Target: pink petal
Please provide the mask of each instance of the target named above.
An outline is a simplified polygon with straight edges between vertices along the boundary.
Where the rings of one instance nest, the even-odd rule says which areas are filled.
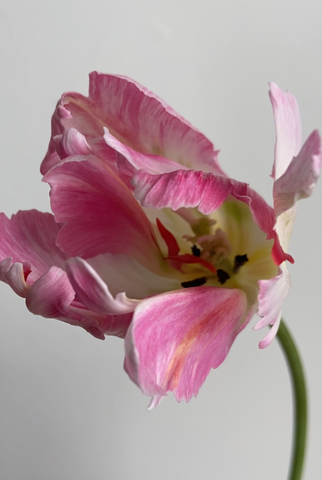
[[[51,267],[48,272],[38,279],[29,289],[26,300],[26,304],[28,308],[33,314],[40,315],[46,318],[54,318],[70,324],[84,328],[87,332],[100,339],[105,339],[104,335],[115,335],[124,338],[132,318],[132,314],[121,315],[117,316],[113,315],[100,315],[92,311],[87,309],[81,304],[74,300],[75,293],[66,273],[62,269],[55,267]]]
[[[217,160],[217,154],[214,150],[211,142],[156,95],[138,83],[126,77],[100,74],[93,71],[90,75],[90,81],[89,98],[95,106],[99,105],[106,121],[106,125],[112,134],[138,152],[158,155],[188,167],[223,174]]]
[[[258,310],[258,315],[263,318],[255,325],[254,330],[258,330],[268,326],[269,325],[275,325],[275,328],[270,330],[267,336],[260,342],[259,347],[264,348],[268,346],[275,336],[280,322],[282,306],[288,294],[290,287],[290,276],[285,264],[282,264],[279,268],[279,274],[275,277],[269,280],[260,280],[259,283],[260,290],[258,296],[259,307]]]
[[[83,259],[78,257],[67,260],[66,267],[69,279],[76,293],[76,299],[92,311],[103,314],[112,314],[121,315],[126,313],[133,312],[139,301],[130,299],[123,293],[118,293],[114,299],[109,290],[106,284],[96,272],[93,267]]]
[[[309,197],[312,193],[320,172],[321,164],[321,140],[318,131],[313,131],[301,149],[297,157],[293,158],[283,175],[278,178],[274,183],[274,187],[273,191],[275,212],[277,217],[294,206],[297,200]]]
[[[276,139],[275,148],[275,159],[272,173],[272,177],[276,180],[285,172],[293,157],[297,155],[301,146],[301,125],[299,109],[295,98],[290,92],[283,92],[275,83],[270,83],[270,89],[269,94],[272,105],[275,124]]]
[[[75,156],[48,172],[44,178],[51,186],[51,204],[57,222],[65,222],[57,237],[57,243],[61,249],[67,252],[72,256],[80,256],[84,258],[93,257],[104,252],[128,254],[142,263],[150,265],[162,259],[154,238],[152,228],[149,221],[129,190],[107,165],[102,163],[94,156],[89,157]]]
[[[247,302],[244,292],[240,290],[209,287],[191,288],[187,291],[179,291],[150,298],[141,303],[137,308],[134,314],[132,323],[125,338],[125,347],[126,351],[125,368],[132,380],[142,389],[145,394],[156,397],[155,404],[169,391],[173,391],[178,401],[184,400],[188,401],[192,396],[196,396],[211,368],[217,368],[225,359],[234,340],[237,335],[245,325]]]
[[[183,207],[188,208],[197,207],[201,213],[208,215],[219,208],[230,195],[248,205],[254,220],[262,231],[266,233],[267,238],[275,241],[272,253],[274,261],[278,264],[286,260],[293,261],[292,257],[284,252],[274,229],[275,223],[275,217],[274,210],[266,203],[264,199],[247,185],[224,176],[201,172],[179,170],[179,171],[157,175],[152,175],[140,170],[134,177],[132,181],[135,188],[135,196],[144,207],[161,209],[162,208],[170,208],[177,210]]]
[[[90,76],[89,98],[76,93],[67,93],[63,95],[54,113],[52,120],[52,138],[45,158],[42,164],[41,170],[43,174],[59,162],[59,157],[56,152],[53,138],[68,128],[75,128],[86,137],[87,141],[100,137],[103,133],[103,127],[107,128],[114,137],[137,152],[158,156],[181,164],[185,167],[224,174],[219,165],[217,159],[218,152],[214,150],[212,143],[200,132],[180,116],[158,97],[147,89],[131,79],[125,77],[100,74],[94,71]]]

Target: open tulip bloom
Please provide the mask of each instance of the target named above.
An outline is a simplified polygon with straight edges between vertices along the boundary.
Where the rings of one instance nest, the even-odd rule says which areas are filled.
[[[93,72],[90,76],[89,97],[74,93],[64,93],[52,116],[52,130],[48,151],[41,165],[42,179],[50,185],[52,214],[36,211],[20,211],[10,219],[0,214],[0,279],[9,284],[18,295],[25,298],[28,309],[35,314],[80,326],[97,338],[114,335],[125,339],[125,369],[132,380],[149,396],[152,408],[171,390],[179,402],[197,395],[210,370],[219,366],[225,359],[236,337],[247,325],[256,312],[261,317],[254,329],[273,326],[260,343],[260,349],[268,346],[278,331],[281,319],[281,308],[291,286],[286,263],[294,261],[287,251],[298,200],[310,196],[320,172],[320,135],[314,130],[302,146],[299,110],[294,97],[271,83],[269,94],[273,109],[276,133],[275,156],[273,168],[273,208],[248,185],[228,177],[218,164],[218,153],[208,139],[153,93],[129,78]]]

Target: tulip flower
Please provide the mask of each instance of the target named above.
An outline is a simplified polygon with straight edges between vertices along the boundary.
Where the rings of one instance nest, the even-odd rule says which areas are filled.
[[[244,329],[256,312],[261,318],[254,329],[273,326],[259,346],[263,349],[273,340],[279,326],[282,305],[288,293],[290,280],[285,262],[294,262],[287,252],[297,201],[311,195],[320,170],[320,136],[315,130],[301,147],[300,115],[295,98],[289,93],[284,93],[273,83],[270,88],[276,131],[275,157],[273,169],[273,208],[248,185],[228,177],[218,164],[218,153],[209,140],[154,94],[131,79],[93,72],[90,76],[89,97],[74,93],[64,93],[52,116],[52,132],[48,150],[41,167],[44,181],[50,184],[52,214],[31,211],[19,212],[9,220],[3,213],[0,218],[0,279],[26,300],[27,307],[32,313],[78,325],[98,338],[113,334],[125,339],[125,368],[131,379],[152,399],[151,406],[155,406],[171,390],[179,402],[196,395],[211,369],[219,366],[226,357],[237,335]]]

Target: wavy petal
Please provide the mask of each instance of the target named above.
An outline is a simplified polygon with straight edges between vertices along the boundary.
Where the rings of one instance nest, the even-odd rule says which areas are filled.
[[[129,190],[108,165],[102,163],[95,157],[91,156],[87,157],[77,156],[71,158],[63,164],[56,167],[46,174],[44,178],[51,186],[51,205],[57,222],[65,222],[58,235],[57,243],[62,250],[68,252],[70,256],[80,256],[84,258],[89,258],[106,252],[127,254],[137,259],[143,264],[150,266],[162,260],[161,255],[154,239],[153,231],[149,221]]]
[[[187,167],[224,174],[217,161],[217,152],[214,151],[212,143],[201,133],[156,95],[138,83],[124,76],[105,75],[94,72],[90,74],[90,84],[89,97],[94,105],[100,105],[104,115],[110,122],[105,124],[112,134],[138,152],[158,155]]]
[[[59,162],[55,149],[53,137],[60,134],[67,128],[75,128],[89,140],[102,136],[104,127],[108,128],[112,135],[135,151],[142,153],[159,156],[177,163],[185,167],[224,174],[218,163],[217,156],[218,152],[214,150],[212,143],[201,133],[157,96],[138,83],[126,77],[101,74],[93,71],[90,75],[89,98],[76,93],[67,93],[63,95],[57,106],[52,119],[52,137],[46,156],[42,164],[41,170],[43,174]]]
[[[275,125],[276,138],[275,147],[275,156],[272,174],[272,177],[276,180],[285,172],[293,157],[297,155],[301,147],[301,123],[299,109],[296,99],[290,92],[284,92],[274,83],[270,83],[270,89],[269,94],[273,110]]]
[[[132,323],[125,338],[125,347],[126,353],[125,368],[130,377],[142,390],[145,394],[156,397],[155,404],[169,391],[173,391],[177,400],[189,400],[192,396],[196,396],[211,368],[217,368],[225,359],[234,340],[237,335],[245,325],[245,319],[247,315],[247,302],[245,294],[241,290],[207,287],[191,288],[187,291],[179,291],[150,298],[142,302],[137,308],[134,314]]]

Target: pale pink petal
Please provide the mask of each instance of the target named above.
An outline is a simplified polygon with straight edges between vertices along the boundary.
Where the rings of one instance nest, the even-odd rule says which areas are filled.
[[[133,312],[139,301],[130,299],[123,293],[118,293],[114,299],[106,284],[91,265],[84,260],[78,257],[69,259],[66,263],[66,268],[69,279],[76,293],[76,299],[89,309],[101,314],[112,314],[120,315]]]
[[[270,345],[270,344],[275,337],[279,328],[281,320],[281,313],[277,318],[275,322],[271,328],[269,332],[259,343],[259,348],[262,349],[263,349]]]
[[[89,258],[105,252],[127,254],[135,258],[143,264],[149,265],[162,260],[161,255],[154,239],[153,231],[149,221],[129,190],[108,165],[102,163],[95,157],[88,157],[76,156],[49,171],[44,178],[51,186],[51,205],[57,222],[64,224],[58,235],[57,245],[71,256],[80,256],[84,258]]]
[[[63,159],[71,155],[88,155],[92,153],[92,150],[85,137],[74,128],[70,128],[65,130],[63,134],[55,137],[57,153],[58,153],[61,159]]]
[[[247,302],[245,294],[241,290],[207,287],[198,287],[183,291],[179,291],[150,298],[142,302],[137,308],[134,314],[132,323],[125,338],[125,347],[126,351],[125,368],[130,377],[142,390],[146,394],[156,398],[154,404],[169,391],[173,391],[177,400],[189,400],[192,396],[196,396],[211,369],[219,366],[226,357],[235,338],[244,326],[247,313]]]
[[[260,321],[255,325],[254,330],[258,330],[271,325],[278,325],[273,329],[272,329],[266,337],[260,342],[259,347],[264,349],[272,341],[277,331],[281,316],[281,312],[283,304],[288,294],[290,287],[290,276],[285,264],[284,262],[279,268],[279,274],[275,277],[269,280],[260,280],[259,283],[260,290],[258,296],[259,307],[258,310],[258,315],[262,317]]]
[[[299,153],[291,162],[283,175],[278,178],[274,183],[273,195],[274,197],[274,204],[276,217],[293,207],[297,200],[309,197],[312,193],[320,172],[321,164],[321,140],[318,131],[313,131],[303,146]]]
[[[274,210],[266,203],[264,199],[247,185],[224,176],[201,172],[179,170],[179,171],[157,175],[153,175],[140,170],[133,178],[132,182],[135,188],[134,195],[144,207],[161,209],[166,207],[177,210],[183,207],[188,208],[197,207],[201,213],[208,215],[219,208],[225,200],[231,196],[247,204],[255,221],[263,232],[267,234],[267,239],[275,239],[272,254],[275,263],[279,264],[286,260],[293,261],[292,257],[284,252],[280,245],[278,237],[274,231],[275,221]]]
[[[106,253],[87,260],[87,263],[93,267],[93,268],[108,287],[111,294],[115,297],[120,292],[125,292],[128,297],[136,299],[142,299],[157,294],[182,288],[181,284],[186,278],[184,275],[169,269],[165,263],[161,265],[158,273],[153,272],[142,265],[132,258],[125,255]]]
[[[301,147],[301,125],[299,108],[295,98],[290,92],[284,92],[274,83],[270,83],[270,89],[269,94],[272,105],[275,124],[276,139],[275,148],[275,158],[273,167],[272,176],[275,180],[279,178],[285,172],[293,157],[297,155]]]
[[[0,262],[8,257],[12,257],[12,264],[28,262],[31,266],[31,272],[28,276],[27,283],[32,284],[37,278],[45,273],[52,265],[63,266],[66,256],[60,251],[55,242],[60,228],[56,223],[52,214],[40,212],[36,210],[20,211],[9,219],[2,212],[0,215]]]

